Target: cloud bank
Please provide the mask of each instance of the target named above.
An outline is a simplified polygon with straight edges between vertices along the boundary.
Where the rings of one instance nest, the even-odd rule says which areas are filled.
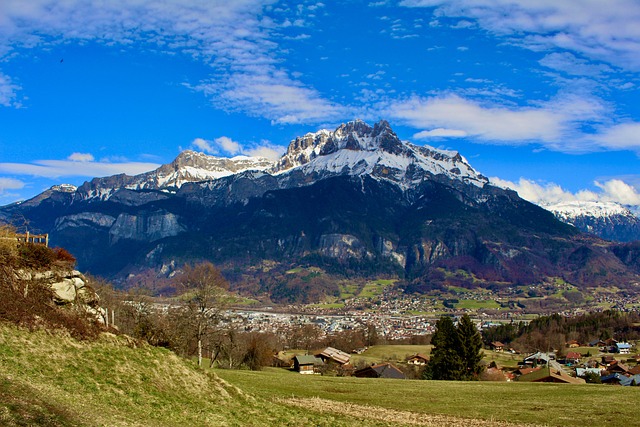
[[[517,183],[494,177],[489,180],[493,185],[514,190],[524,199],[536,204],[544,206],[566,202],[579,201],[585,202],[589,201],[612,202],[630,206],[640,206],[640,193],[632,186],[619,179],[614,179],[601,183],[596,181],[594,184],[600,191],[594,191],[585,189],[574,193],[567,191],[557,184],[553,183],[540,184],[522,177]]]

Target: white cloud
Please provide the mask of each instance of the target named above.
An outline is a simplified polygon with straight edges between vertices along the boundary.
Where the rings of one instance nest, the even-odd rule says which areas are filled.
[[[570,75],[583,76],[597,76],[603,73],[614,71],[610,67],[604,64],[596,64],[577,57],[569,52],[557,53],[558,52],[549,54],[542,58],[539,62],[543,66],[560,71]]]
[[[197,138],[192,141],[192,146],[197,149],[204,152],[213,154],[218,152],[217,151],[211,144],[211,142],[201,138]]]
[[[223,137],[216,138],[214,141],[222,150],[232,155],[240,153],[242,149],[241,145],[230,138],[225,136],[221,136]]]
[[[566,118],[548,109],[528,107],[509,108],[502,106],[484,106],[474,101],[462,98],[456,95],[445,95],[426,98],[420,98],[416,97],[403,101],[394,102],[387,108],[387,112],[390,117],[399,119],[417,128],[427,129],[426,133],[438,129],[451,129],[485,141],[496,143],[524,143],[533,141],[542,142],[551,142],[558,141],[564,133],[566,125]],[[427,136],[430,134],[421,132],[419,136]]]
[[[615,149],[620,150],[631,149],[636,151],[640,150],[640,123],[636,122],[627,122],[600,129],[600,132],[592,137],[595,143],[604,148]]]
[[[266,75],[262,72],[256,73],[235,74],[223,83],[213,81],[202,83],[194,88],[207,94],[218,96],[226,107],[232,110],[240,109],[250,114],[267,118],[278,124],[317,123],[322,121],[338,119],[345,112],[344,108],[325,100],[316,90],[307,88],[278,72],[273,75]]]
[[[25,187],[25,183],[19,180],[11,178],[0,177],[0,195],[5,194],[9,190],[17,190],[21,189]]]
[[[63,160],[40,160],[30,163],[0,163],[0,173],[51,178],[78,176],[85,177],[101,177],[124,173],[128,175],[135,175],[149,171],[157,168],[161,165],[153,163],[131,162],[110,163],[106,162]]]
[[[583,201],[615,202],[625,205],[640,206],[640,193],[632,186],[619,179],[614,179],[601,183],[596,181],[594,184],[599,190],[596,191],[585,189],[573,193],[564,189],[557,184],[553,183],[549,183],[541,184],[525,178],[521,178],[517,183],[494,177],[489,180],[493,185],[514,190],[524,199],[536,204],[545,205],[555,204],[564,202]]]
[[[587,1],[529,0],[403,0],[399,4],[409,7],[421,7],[436,8],[434,13],[436,17],[464,18],[474,20],[483,28],[494,33],[509,37],[514,42],[534,50],[553,48],[572,50],[593,59],[602,60],[612,64],[636,70],[640,68],[640,3],[634,0],[591,0]]]
[[[79,153],[75,152],[68,156],[68,160],[70,160],[76,162],[92,162],[95,160],[93,155],[89,153]]]
[[[467,132],[461,130],[449,129],[438,128],[427,131],[422,131],[415,134],[412,136],[416,139],[426,139],[434,137],[465,137],[468,135]]]
[[[232,156],[240,154],[255,157],[263,157],[274,160],[280,158],[286,148],[281,146],[275,145],[266,140],[264,140],[257,144],[251,144],[245,147],[241,143],[237,142],[226,136],[222,136],[211,141],[200,138],[193,139],[192,146],[197,149],[204,152],[215,155],[223,155]]]
[[[17,100],[17,92],[22,88],[11,81],[10,77],[0,72],[0,106],[6,106],[4,107],[14,106],[19,108],[20,104]]]
[[[57,43],[94,41],[109,44],[149,43],[168,53],[182,52],[213,66],[212,78],[195,85],[187,85],[208,95],[221,98],[214,103],[217,107],[233,111],[239,110],[280,123],[316,122],[334,119],[336,106],[324,99],[318,91],[289,76],[288,71],[280,68],[278,45],[273,40],[276,35],[283,36],[277,30],[304,25],[302,21],[283,21],[280,25],[263,13],[266,7],[274,4],[277,0],[188,0],[165,2],[150,0],[112,0],[105,2],[78,0],[59,1],[55,0],[5,0],[0,3],[0,57],[16,48],[49,47]],[[2,82],[0,74],[0,104],[12,103],[17,86]],[[322,7],[321,2],[310,6],[310,10]]]
[[[640,205],[640,194],[635,188],[621,180],[613,179],[603,183],[595,182],[595,185],[601,189],[606,198],[626,205]]]
[[[255,157],[264,157],[271,160],[276,160],[280,158],[286,150],[286,147],[275,145],[267,141],[263,141],[259,144],[252,148],[247,149],[244,154]]]

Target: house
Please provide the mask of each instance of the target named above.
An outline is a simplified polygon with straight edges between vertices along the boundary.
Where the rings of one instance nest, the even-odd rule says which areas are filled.
[[[382,364],[374,365],[360,369],[355,371],[353,375],[356,377],[365,378],[380,378],[401,379],[405,379],[405,374],[393,365],[389,363],[384,363]]]
[[[516,378],[530,373],[538,370],[542,368],[540,367],[523,367],[513,371],[513,373]]]
[[[597,348],[602,349],[606,346],[606,342],[602,340],[598,339],[588,343],[590,347],[599,347]]]
[[[342,365],[348,364],[350,360],[350,355],[340,350],[336,349],[332,347],[328,347],[314,355],[321,359],[325,363],[330,363],[330,362]]]
[[[640,374],[640,365],[636,365],[636,366],[628,370],[628,374],[635,375]]]
[[[571,348],[575,348],[580,347],[580,343],[576,340],[572,340],[566,343],[567,347]]]
[[[537,352],[526,357],[520,365],[527,366],[533,366],[544,365],[548,364],[550,360],[555,360],[555,355],[551,353],[547,353]]]
[[[626,342],[619,342],[615,344],[616,348],[616,352],[622,354],[630,354],[631,344]]]
[[[625,386],[638,386],[640,383],[640,375],[636,375],[629,377],[618,373],[615,373],[600,377],[603,384],[609,384]]]
[[[615,361],[615,363],[610,363],[606,370],[609,374],[618,373],[623,374],[623,375],[628,373],[629,369],[629,367],[621,362]]]
[[[603,355],[601,361],[602,359],[602,364],[608,367],[609,365],[613,363],[617,363],[617,361],[614,356],[608,355]]]
[[[522,376],[518,378],[518,381],[529,382],[548,382],[557,383],[580,384],[584,384],[586,380],[572,377],[561,369],[553,368],[549,366],[545,366],[535,371]]]
[[[580,363],[581,356],[579,353],[575,352],[568,352],[565,358],[565,363],[574,365]]]
[[[419,353],[412,356],[407,359],[407,363],[413,365],[423,366],[427,364],[429,360],[429,357],[423,354]]]
[[[587,374],[594,374],[598,376],[601,376],[601,370],[598,368],[577,368],[575,369],[576,373],[576,377],[584,378]]]
[[[491,349],[496,352],[503,352],[504,350],[505,345],[502,343],[498,341],[495,341],[490,344]]]
[[[322,365],[322,360],[314,356],[310,355],[306,355],[300,356],[298,355],[293,358],[294,366],[294,370],[302,374],[314,374],[316,366]]]

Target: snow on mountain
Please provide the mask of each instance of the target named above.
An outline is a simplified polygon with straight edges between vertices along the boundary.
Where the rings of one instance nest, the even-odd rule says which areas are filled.
[[[617,203],[613,202],[585,201],[569,201],[552,204],[541,204],[541,206],[554,213],[557,217],[562,218],[565,222],[569,222],[574,218],[581,216],[586,216],[600,218],[615,216],[635,216],[629,209]]]
[[[302,171],[305,175],[318,174],[328,174],[370,175],[376,178],[391,181],[404,188],[408,188],[424,180],[426,176],[441,176],[482,187],[488,182],[487,178],[476,172],[460,154],[456,152],[441,150],[426,146],[418,146],[400,141],[387,122],[383,120],[371,127],[360,119],[340,126],[335,131],[323,130],[313,133],[309,133],[292,141],[286,153],[269,172],[276,175],[288,173],[293,170]]]
[[[135,176],[119,175],[95,179],[82,185],[77,192],[77,198],[107,200],[118,190],[159,190],[170,193],[176,191],[186,183],[197,182],[212,182],[218,179],[251,171],[256,171],[285,178],[281,185],[287,186],[304,185],[330,175],[369,175],[377,179],[390,181],[404,189],[412,188],[426,179],[448,179],[482,188],[489,180],[475,171],[459,153],[402,142],[383,119],[372,127],[359,119],[342,125],[333,131],[322,130],[299,137],[291,142],[286,153],[276,162],[263,158],[240,156],[232,158],[220,158],[189,150],[182,152],[174,161],[155,170]],[[292,177],[293,173],[311,177],[303,182]]]
[[[583,231],[594,234],[606,239],[621,241],[631,241],[640,239],[640,218],[633,213],[630,209],[614,202],[584,201],[570,201],[552,204],[541,204],[541,206],[550,211],[560,220],[564,222],[575,226]]]
[[[220,158],[189,150],[185,150],[172,162],[162,166],[155,170],[135,176],[119,175],[103,178],[97,178],[85,183],[80,187],[78,192],[81,199],[90,199],[97,198],[103,200],[109,199],[117,189],[140,190],[160,190],[166,192],[174,192],[186,183],[215,180],[224,177],[251,170],[263,170],[272,166],[273,162],[265,158],[242,156],[238,156],[231,158]]]
[[[155,170],[138,176],[132,183],[125,187],[129,189],[171,189],[180,188],[185,182],[195,182],[212,180],[249,170],[263,170],[271,166],[273,162],[265,158],[242,156],[238,156],[231,158],[220,158],[189,150],[185,150],[174,161]]]

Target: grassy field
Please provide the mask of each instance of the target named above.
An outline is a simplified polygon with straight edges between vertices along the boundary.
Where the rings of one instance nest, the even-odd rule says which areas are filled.
[[[326,400],[348,404],[367,405],[396,411],[448,416],[463,416],[469,418],[551,426],[573,426],[580,427],[596,423],[604,425],[637,425],[636,405],[640,395],[640,388],[617,387],[598,385],[580,385],[517,383],[424,381],[412,380],[385,380],[313,376],[306,376],[280,369],[271,368],[260,372],[217,370],[218,375],[246,392],[265,398],[277,399],[306,399],[318,397]],[[601,402],[615,402],[615,411],[608,405],[602,405]]]

